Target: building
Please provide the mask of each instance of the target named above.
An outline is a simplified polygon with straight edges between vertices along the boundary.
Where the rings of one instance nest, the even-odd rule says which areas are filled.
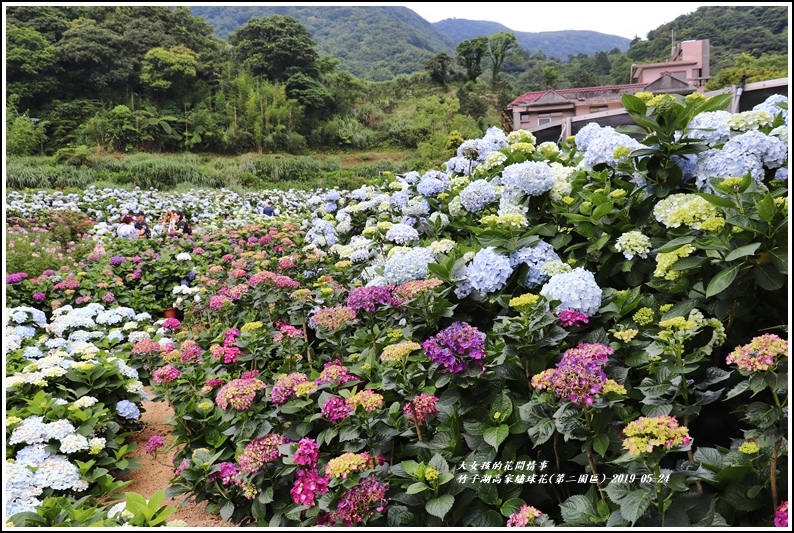
[[[683,41],[673,49],[670,62],[632,65],[631,77],[636,83],[610,86],[563,89],[530,92],[518,97],[505,108],[502,127],[508,131],[519,129],[532,130],[586,115],[596,115],[623,110],[621,99],[623,95],[642,92],[689,94],[696,91],[702,92],[709,77],[709,40]]]
[[[670,60],[667,62],[633,65],[631,73],[632,80],[636,79],[638,83],[650,83],[666,74],[689,84],[702,92],[703,88],[710,77],[709,68],[709,40],[697,40],[683,41],[673,49]]]

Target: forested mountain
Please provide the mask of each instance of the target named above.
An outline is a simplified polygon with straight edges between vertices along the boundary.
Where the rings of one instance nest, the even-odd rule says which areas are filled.
[[[350,72],[360,78],[378,81],[388,80],[398,75],[422,70],[424,63],[438,52],[454,53],[454,43],[436,31],[432,24],[406,7],[339,6],[192,6],[191,13],[202,17],[213,26],[218,37],[224,38],[253,17],[266,17],[272,15],[290,15],[303,24],[311,33],[320,54],[340,60],[339,68]]]
[[[226,41],[216,36],[212,25],[186,7],[150,6],[57,6],[25,5],[6,7],[6,146],[8,154],[119,152],[269,153],[384,148],[413,151],[431,160],[442,156],[453,138],[478,138],[489,125],[498,124],[504,106],[522,93],[552,86],[559,89],[628,83],[631,64],[669,60],[671,29],[677,40],[708,38],[711,42],[711,90],[735,84],[746,75],[749,82],[788,77],[788,8],[766,6],[703,7],[649,33],[648,40],[634,39],[626,53],[616,47],[589,55],[581,51],[564,59],[523,48],[514,33],[505,30],[455,43],[439,34],[431,24],[406,8],[321,7],[278,7],[306,18],[306,24],[289,14],[250,17],[252,7],[207,7],[215,17],[237,14]]]
[[[437,31],[457,44],[473,38],[483,36],[487,37],[499,32],[509,32],[514,34],[521,48],[532,54],[539,51],[548,57],[567,60],[569,55],[577,55],[583,53],[589,56],[601,51],[605,52],[616,49],[624,53],[629,47],[631,40],[623,37],[591,31],[568,30],[564,31],[534,32],[525,32],[515,31],[499,23],[488,21],[479,21],[463,19],[450,18],[432,24]]]

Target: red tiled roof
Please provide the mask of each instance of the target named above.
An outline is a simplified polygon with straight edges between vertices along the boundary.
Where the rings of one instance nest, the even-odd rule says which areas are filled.
[[[518,105],[527,104],[534,102],[547,92],[552,91],[562,96],[587,92],[604,92],[608,91],[641,89],[647,86],[647,83],[637,83],[633,84],[629,84],[606,86],[591,87],[564,89],[552,89],[541,91],[530,92],[518,97],[509,104],[507,108],[512,108]]]

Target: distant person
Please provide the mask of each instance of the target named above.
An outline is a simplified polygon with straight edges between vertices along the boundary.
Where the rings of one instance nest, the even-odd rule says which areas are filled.
[[[138,238],[151,238],[152,233],[150,228],[148,224],[145,220],[145,214],[141,211],[136,212],[136,221],[134,226],[137,231]]]
[[[174,213],[174,218],[175,222],[174,227],[174,232],[186,235],[192,235],[192,229],[190,225],[185,218],[184,213],[180,210],[176,210]]]
[[[262,214],[263,214],[268,217],[272,217],[275,216],[275,210],[273,206],[271,201],[267,201],[266,205],[262,210]]]
[[[117,229],[117,235],[121,238],[134,239],[138,237],[138,233],[134,224],[132,215],[128,214],[122,215],[121,221]]]

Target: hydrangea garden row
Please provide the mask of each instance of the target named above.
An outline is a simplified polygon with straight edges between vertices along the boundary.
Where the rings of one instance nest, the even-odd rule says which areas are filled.
[[[443,168],[383,176],[383,182],[351,191],[279,192],[282,214],[276,221],[257,216],[253,207],[271,192],[250,199],[193,192],[182,197],[94,190],[57,202],[107,219],[95,227],[96,248],[79,272],[13,273],[5,280],[9,305],[46,311],[51,321],[44,334],[26,318],[6,330],[9,360],[18,362],[6,395],[20,406],[7,436],[18,477],[31,455],[54,452],[92,454],[101,430],[49,427],[61,414],[97,406],[72,406],[82,395],[48,380],[56,366],[76,376],[88,362],[114,372],[127,395],[139,390],[121,378],[151,383],[158,397],[174,406],[174,435],[180,445],[169,493],[203,501],[233,523],[262,525],[515,526],[758,526],[787,524],[788,272],[787,102],[775,96],[749,113],[728,114],[725,97],[638,94],[623,99],[637,125],[622,132],[592,123],[561,143],[537,143],[530,132],[489,129],[483,138],[465,141]],[[192,205],[198,222],[194,236],[120,242],[111,235],[117,214],[131,208],[167,208],[176,202]],[[124,418],[140,398],[116,395],[96,402],[118,426],[107,425],[110,435],[123,435]],[[54,207],[50,196],[17,194],[8,209],[25,218]],[[45,488],[35,496],[91,489],[95,480],[84,477]],[[174,306],[183,314],[147,328],[138,314]],[[25,407],[37,393],[52,403],[38,414]]]

